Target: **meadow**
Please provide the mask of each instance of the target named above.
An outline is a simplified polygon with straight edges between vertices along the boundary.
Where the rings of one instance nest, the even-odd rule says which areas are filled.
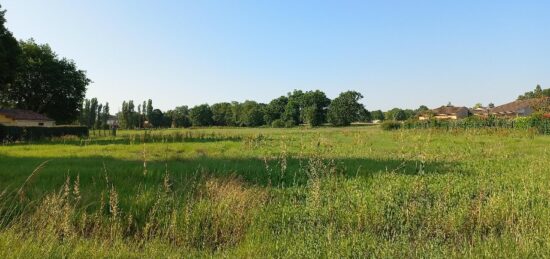
[[[374,125],[342,128],[292,129],[248,128],[210,128],[137,131],[119,131],[116,138],[95,132],[87,139],[68,137],[33,143],[0,145],[0,258],[37,257],[147,257],[269,257],[314,258],[323,257],[550,257],[550,136],[543,136],[527,130],[497,129],[471,129],[444,131],[434,129],[383,131]]]

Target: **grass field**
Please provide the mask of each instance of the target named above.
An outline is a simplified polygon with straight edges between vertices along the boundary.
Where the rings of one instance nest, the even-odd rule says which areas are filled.
[[[549,257],[550,251],[550,136],[537,136],[531,132],[506,130],[478,130],[445,132],[430,130],[409,130],[385,132],[376,127],[350,127],[344,128],[295,129],[206,129],[143,131],[120,131],[116,138],[93,135],[87,140],[67,138],[37,143],[0,146],[0,257],[233,257],[526,257]]]

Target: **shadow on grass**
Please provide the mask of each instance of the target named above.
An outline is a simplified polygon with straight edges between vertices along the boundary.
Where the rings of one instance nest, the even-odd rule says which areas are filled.
[[[11,143],[7,145],[26,145],[30,144],[53,145],[74,145],[78,146],[93,145],[127,145],[149,143],[200,143],[223,142],[238,142],[242,141],[242,137],[235,136],[229,137],[213,137],[209,136],[201,137],[172,137],[168,135],[164,137],[149,137],[145,139],[137,137],[136,138],[126,137],[107,137],[98,139],[94,138],[84,139],[67,139],[65,140],[61,139],[21,142]]]
[[[19,188],[31,173],[44,161],[50,161],[33,177],[31,185],[39,192],[49,190],[61,186],[68,176],[74,177],[79,176],[82,187],[105,188],[106,181],[124,188],[146,187],[161,183],[167,173],[172,178],[176,189],[202,178],[213,177],[239,177],[250,185],[265,186],[299,186],[307,183],[308,175],[309,159],[300,159],[290,158],[286,160],[286,170],[281,169],[281,160],[270,160],[266,161],[256,158],[245,158],[241,159],[200,157],[192,159],[185,159],[148,162],[123,160],[98,156],[80,158],[16,157],[0,155],[0,191],[5,189]],[[423,163],[413,160],[379,160],[367,158],[355,158],[351,159],[333,159],[332,164],[338,174],[348,178],[353,178],[357,177],[368,178],[380,173],[393,173],[403,175],[434,174],[445,174],[457,171],[457,163]],[[331,162],[324,159],[325,165]]]

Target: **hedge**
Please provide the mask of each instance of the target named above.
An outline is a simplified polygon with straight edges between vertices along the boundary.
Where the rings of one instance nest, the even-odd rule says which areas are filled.
[[[386,121],[382,123],[381,126],[382,129],[387,131],[396,130],[400,129],[402,127],[402,123],[395,121]]]
[[[537,129],[542,134],[550,134],[550,119],[538,115],[533,116],[516,118],[514,119],[507,119],[491,117],[483,119],[483,118],[470,117],[462,120],[437,120],[435,119],[422,121],[414,120],[409,120],[404,123],[403,127],[406,129],[421,129],[434,128],[451,130],[454,129],[463,129],[486,128],[496,128],[519,129]]]
[[[88,128],[84,126],[67,126],[45,127],[31,127],[9,126],[5,126],[0,124],[0,141],[19,141],[40,140],[45,138],[58,137],[69,135],[77,136],[82,137],[87,137],[89,133]]]

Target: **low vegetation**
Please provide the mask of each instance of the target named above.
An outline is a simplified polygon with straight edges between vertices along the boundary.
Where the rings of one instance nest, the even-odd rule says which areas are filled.
[[[547,187],[550,180],[550,137],[530,133],[526,130],[496,129],[458,129],[442,131],[436,129],[383,131],[375,127],[351,127],[347,128],[289,129],[210,129],[135,131],[120,131],[117,137],[92,136],[88,139],[68,137],[27,144],[11,144],[0,148],[0,257],[341,257],[549,257],[550,195]]]

